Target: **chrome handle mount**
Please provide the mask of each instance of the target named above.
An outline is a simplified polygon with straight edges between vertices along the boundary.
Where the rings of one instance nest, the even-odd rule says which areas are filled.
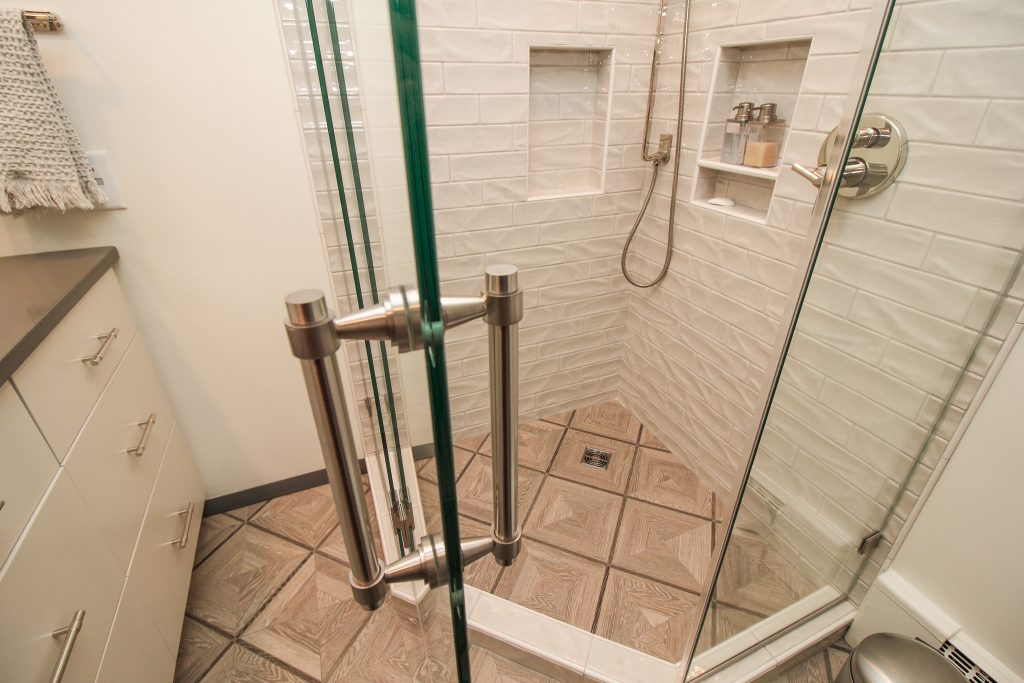
[[[51,683],[61,683],[70,660],[72,652],[83,625],[86,612],[78,609],[74,614],[68,626],[52,631],[51,636],[55,639],[65,638],[65,642],[50,679]]]
[[[418,551],[384,567],[377,554],[373,540],[356,447],[335,354],[342,340],[381,340],[390,342],[400,353],[423,348],[424,337],[419,296],[414,288],[400,287],[390,292],[382,304],[336,319],[328,307],[323,293],[317,290],[301,290],[288,295],[285,302],[288,315],[285,325],[293,355],[300,360],[345,545],[350,559],[350,584],[355,600],[366,609],[375,610],[385,602],[389,583],[420,580],[433,587],[448,582],[448,562],[440,536],[423,536]],[[515,266],[495,265],[486,269],[484,294],[479,297],[440,298],[444,327],[448,329],[482,317],[489,327],[494,481],[494,523],[491,536],[463,539],[460,546],[465,566],[489,553],[501,564],[509,566],[518,554],[521,541],[517,510],[518,328],[523,308]]]
[[[905,165],[908,151],[908,143],[905,131],[897,121],[883,114],[864,114],[853,139],[852,149],[857,151],[850,156],[842,172],[839,195],[850,198],[865,198],[881,192],[895,181]],[[816,187],[822,187],[828,179],[829,160],[838,149],[836,142],[840,132],[837,128],[832,130],[820,148],[817,168],[811,168],[799,163],[793,163],[791,169]]]

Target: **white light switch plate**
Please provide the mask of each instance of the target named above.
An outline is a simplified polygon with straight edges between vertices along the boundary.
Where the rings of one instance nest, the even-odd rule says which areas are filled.
[[[107,195],[108,202],[96,208],[108,210],[121,209],[125,208],[120,192],[113,174],[109,158],[106,151],[102,150],[87,151],[86,155],[93,171],[93,177]]]

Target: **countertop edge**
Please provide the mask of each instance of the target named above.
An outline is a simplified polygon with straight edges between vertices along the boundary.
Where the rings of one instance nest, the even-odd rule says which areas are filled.
[[[20,366],[55,328],[92,287],[120,259],[116,246],[94,248],[80,251],[105,250],[104,254],[76,284],[13,346],[9,352],[0,359],[0,386],[9,381]]]

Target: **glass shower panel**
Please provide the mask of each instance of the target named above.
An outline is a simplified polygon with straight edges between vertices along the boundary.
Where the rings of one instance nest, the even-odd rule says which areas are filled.
[[[972,13],[965,3],[895,3],[897,10],[859,111],[884,113],[902,123],[910,140],[908,165],[892,186],[870,199],[838,198],[832,208],[745,487],[702,630],[696,663],[702,672],[842,598],[858,601],[879,570],[1021,306],[1020,260],[1024,241],[1024,194],[1004,169],[1024,162],[1019,146],[1001,132],[1002,113],[1020,104],[1023,95],[992,75],[994,63],[1023,67],[1024,22],[1019,12]],[[926,29],[956,18],[956,36]],[[1016,27],[1011,31],[992,30],[1006,21]]]

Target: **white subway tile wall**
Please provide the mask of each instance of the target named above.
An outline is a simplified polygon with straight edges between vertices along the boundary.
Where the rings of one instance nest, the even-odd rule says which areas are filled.
[[[315,11],[331,111],[352,238],[345,233],[345,217],[337,191],[337,184],[305,4],[281,1],[280,8],[285,47],[290,64],[297,102],[318,203],[322,234],[336,290],[335,313],[342,314],[358,309],[354,275],[360,278],[365,305],[371,305],[365,241],[362,233],[351,165],[353,152],[359,164],[370,251],[375,268],[374,273],[379,291],[386,291],[387,286],[371,174],[367,171],[368,153],[363,123],[357,72],[351,60],[353,49],[347,3],[333,3],[336,14],[340,48],[353,127],[354,151],[348,145],[326,11],[323,0],[316,0]],[[382,410],[380,416],[369,408],[373,393],[365,347],[362,343],[348,342],[347,349],[366,449],[369,454],[381,451],[381,425],[391,448],[394,428],[385,401],[383,368],[378,345],[373,348]],[[399,393],[397,356],[389,350],[389,365],[396,397],[395,407],[399,433],[403,444],[408,444],[404,414],[404,404]],[[351,267],[350,247],[357,265],[356,271]]]
[[[1006,113],[1024,111],[1024,104],[1009,75],[1024,66],[1024,4],[966,0],[898,1],[866,110],[891,114],[907,128],[911,152],[906,170],[890,189],[865,201],[840,200],[833,214],[752,475],[758,486],[744,503],[761,531],[805,572],[847,590],[865,558],[868,564],[852,594],[860,597],[877,573],[1022,304],[1020,282],[1007,300],[999,300],[1024,242],[1024,186],[1012,179],[1024,161],[1016,136],[1023,127]],[[856,552],[861,538],[881,528],[884,542],[867,559]],[[887,514],[904,481],[908,485],[887,522]],[[968,354],[980,339],[980,346],[973,360]],[[963,366],[969,370],[957,386]]]

